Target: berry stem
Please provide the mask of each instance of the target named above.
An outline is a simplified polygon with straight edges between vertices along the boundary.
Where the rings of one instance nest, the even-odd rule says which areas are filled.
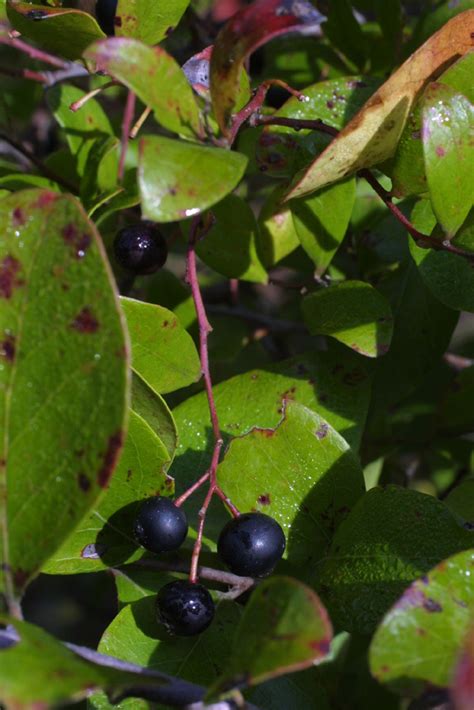
[[[18,50],[29,56],[31,58],[61,69],[66,69],[70,63],[44,51],[29,45],[25,42],[17,37],[14,37],[6,33],[2,34],[3,26],[0,29],[0,43],[9,46]]]
[[[199,349],[201,368],[204,380],[214,439],[214,447],[210,466],[204,475],[189,488],[175,501],[175,505],[180,505],[207,481],[209,481],[209,488],[199,514],[198,534],[193,549],[189,578],[192,583],[196,583],[199,577],[198,566],[207,511],[214,493],[223,501],[234,517],[240,515],[238,510],[218,485],[216,474],[223,441],[213,393],[212,381],[210,371],[208,349],[208,335],[213,330],[208,320],[198,280],[197,269],[196,246],[198,239],[202,239],[212,226],[212,219],[203,228],[199,215],[192,219],[187,255],[186,281],[190,286],[199,328]]]
[[[464,250],[451,244],[449,240],[440,240],[435,237],[420,232],[393,202],[393,195],[381,185],[371,170],[363,169],[356,173],[367,181],[396,219],[402,224],[419,247],[429,249],[448,252],[474,262],[474,252]],[[266,125],[276,125],[289,127],[297,130],[306,129],[319,131],[335,137],[339,134],[338,130],[318,119],[312,120],[272,116],[257,116],[253,117],[251,122],[253,126]]]

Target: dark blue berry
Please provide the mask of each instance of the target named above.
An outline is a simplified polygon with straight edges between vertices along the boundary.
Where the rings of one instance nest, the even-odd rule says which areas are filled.
[[[214,616],[215,610],[213,601],[207,589],[201,585],[182,580],[178,580],[167,584],[159,592],[157,598],[157,615],[160,622],[164,624],[170,633],[180,636],[191,636],[199,634],[209,626]]]
[[[114,252],[118,263],[126,270],[136,275],[144,275],[153,273],[163,266],[166,261],[168,252],[166,241],[156,226],[150,222],[141,222],[124,227],[117,234],[114,241]]]
[[[279,524],[271,517],[258,512],[241,515],[228,522],[221,532],[218,542],[218,553],[220,558],[233,573],[241,576],[260,577],[269,574],[283,555],[286,543],[283,531]]]
[[[115,22],[114,24],[118,0],[97,0],[96,9],[96,16],[99,25],[105,34],[109,36],[113,36],[115,32]]]
[[[134,523],[134,535],[138,543],[148,550],[156,553],[175,550],[179,548],[186,538],[188,530],[188,524],[184,512],[169,499],[164,497],[154,497],[145,501],[141,506]]]

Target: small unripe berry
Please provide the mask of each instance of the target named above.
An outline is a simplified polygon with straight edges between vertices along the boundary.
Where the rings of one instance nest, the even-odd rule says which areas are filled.
[[[176,550],[181,546],[187,536],[188,525],[185,513],[168,498],[158,496],[146,500],[141,506],[134,522],[134,535],[137,542],[149,551],[157,553]]]
[[[271,517],[259,512],[243,514],[229,521],[221,532],[218,541],[218,553],[220,558],[232,572],[240,576],[261,577],[269,574],[283,555],[286,543],[283,531],[279,524]]]
[[[168,254],[167,243],[156,225],[150,222],[142,222],[126,226],[118,232],[114,240],[114,251],[117,262],[126,270],[136,275],[145,275],[153,273],[165,264]]]
[[[167,584],[159,591],[156,603],[157,616],[160,622],[164,624],[170,633],[180,636],[191,636],[199,634],[209,626],[214,616],[215,609],[212,597],[204,586],[184,580],[178,580]]]

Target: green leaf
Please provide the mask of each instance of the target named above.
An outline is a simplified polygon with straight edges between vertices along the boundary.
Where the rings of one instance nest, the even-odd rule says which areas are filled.
[[[155,495],[169,495],[173,493],[173,480],[165,474],[170,464],[170,457],[164,445],[145,420],[132,410],[130,414],[128,434],[120,461],[107,492],[96,509],[81,521],[79,526],[44,567],[43,571],[50,574],[73,574],[99,571],[134,560],[142,554],[133,538],[133,522],[142,499]]]
[[[82,177],[88,156],[93,147],[96,140],[100,138],[105,139],[114,133],[109,119],[99,103],[94,99],[89,99],[79,111],[71,111],[70,106],[81,99],[86,93],[75,86],[64,84],[58,84],[46,92],[47,102],[57,121],[63,130],[63,134],[71,152],[75,158],[77,163],[76,167],[78,175]]]
[[[378,79],[362,76],[350,76],[316,83],[304,89],[305,102],[301,102],[297,97],[291,97],[275,113],[275,117],[313,120],[317,117],[329,126],[339,130],[351,119],[370,97],[380,84]],[[303,130],[297,132],[293,129],[282,126],[267,126],[262,130],[257,147],[257,159],[260,169],[272,177],[293,177],[294,173],[306,165],[329,144],[331,138],[317,131]]]
[[[461,482],[460,484],[453,488],[444,501],[447,507],[454,513],[464,519],[464,521],[471,525],[474,525],[474,477],[468,477]]]
[[[330,345],[327,352],[312,353],[234,377],[214,387],[214,395],[223,437],[226,443],[233,437],[242,437],[256,427],[263,429],[274,429],[281,420],[286,401],[295,401],[313,410],[345,438],[354,449],[358,449],[369,402],[370,382],[359,357],[335,343]],[[204,392],[188,399],[173,410],[178,429],[180,442],[172,473],[176,477],[178,495],[195,481],[197,474],[207,470],[212,456],[213,444],[207,399]],[[219,501],[211,510],[205,532],[207,542],[213,548],[227,515]],[[190,520],[194,520],[201,504],[200,499],[191,498],[185,505]],[[255,492],[252,506],[256,504],[257,497],[268,492],[262,489]]]
[[[127,346],[114,289],[99,236],[74,198],[46,191],[32,190],[14,194],[0,201],[0,296],[2,300],[0,331],[3,335],[1,379],[3,383],[1,406],[3,461],[0,483],[5,493],[0,510],[3,544],[2,559],[7,571],[0,585],[9,585],[10,573],[18,591],[32,578],[92,506],[112,475],[123,441],[127,398],[128,370]]]
[[[474,588],[472,582],[472,570],[474,566],[474,552],[471,550],[457,554],[442,562],[427,574],[413,583],[384,617],[373,639],[370,650],[370,661],[371,671],[380,682],[396,685],[401,691],[409,680],[424,681],[434,686],[445,687],[450,685],[458,655],[461,648],[474,604]]]
[[[389,301],[368,283],[360,281],[346,281],[339,284],[320,289],[305,298],[302,305],[305,321],[311,333],[331,336],[359,353],[368,357],[377,357],[385,354],[389,350],[393,329],[393,321]]]
[[[300,244],[296,231],[292,214],[288,205],[280,205],[285,190],[278,186],[269,196],[262,206],[258,219],[257,244],[257,251],[263,263],[267,268],[273,266],[295,250]]]
[[[13,708],[35,708],[39,704],[49,707],[77,702],[90,696],[91,691],[101,688],[105,689],[113,699],[118,698],[127,691],[131,692],[138,687],[143,689],[148,688],[157,690],[161,687],[166,694],[166,686],[172,684],[172,680],[167,676],[152,672],[144,673],[141,668],[123,670],[113,665],[113,659],[101,659],[101,664],[87,659],[76,653],[38,627],[28,623],[2,616],[0,622],[13,626],[20,635],[20,641],[1,651],[2,661],[0,668],[0,686],[2,690],[2,702]],[[25,683],[25,671],[29,681]]]
[[[366,39],[358,22],[353,13],[353,9],[349,0],[332,0],[329,6],[328,19],[322,26],[325,36],[330,40],[331,44],[346,56],[357,66],[362,68],[366,62],[367,52]]]
[[[27,2],[17,2],[17,0],[8,0],[7,7],[8,18],[14,28],[24,36],[51,52],[72,60],[79,59],[87,47],[96,40],[105,37],[96,20],[91,14],[70,8],[48,7],[44,5],[33,5]]]
[[[330,264],[346,233],[350,220],[356,196],[356,182],[354,178],[329,187],[318,192],[310,198],[293,200],[290,205],[296,231],[302,246],[315,264],[317,275],[322,275]]]
[[[394,157],[389,166],[389,173],[392,179],[394,192],[397,196],[426,193],[428,189],[426,178],[422,136],[422,109],[425,99],[423,94],[417,101],[408,118]],[[471,51],[452,65],[439,77],[438,82],[450,86],[473,102],[474,98],[471,77],[474,70],[474,52]]]
[[[202,135],[200,112],[192,90],[182,70],[173,57],[160,47],[152,48],[135,39],[131,39],[115,37],[98,42],[88,48],[84,55],[85,59],[95,63],[97,70],[102,70],[132,90],[145,104],[153,109],[157,121],[170,131],[191,137]]]
[[[296,580],[288,577],[274,577],[260,584],[252,595],[233,640],[231,656],[222,675],[210,691],[214,695],[234,687],[251,686],[283,674],[301,670],[321,661],[329,653],[332,636],[332,627],[326,611],[315,593],[308,587]]]
[[[471,366],[458,373],[444,393],[444,396],[439,404],[438,425],[439,429],[445,434],[449,435],[470,434],[474,428],[474,413],[472,404],[474,400],[474,367]]]
[[[281,423],[275,428],[254,428],[246,435],[233,439],[218,470],[218,479],[222,488],[241,511],[258,510],[269,514],[280,523],[287,537],[287,548],[285,554],[292,563],[301,567],[313,565],[323,557],[338,526],[364,492],[364,482],[360,464],[344,439],[323,419],[307,408],[299,404],[288,402]]]
[[[155,45],[167,37],[176,27],[189,4],[189,0],[163,0],[151,3],[147,0],[119,0],[115,16],[120,19],[115,28],[115,34],[120,37],[132,37],[151,45]]]
[[[108,138],[95,140],[88,153],[80,186],[81,199],[86,209],[91,210],[91,208],[100,206],[101,200],[101,196],[111,194],[116,195],[118,190],[122,190],[117,185],[118,176],[119,150],[120,143],[118,139],[114,137],[106,137]]]
[[[166,222],[179,220],[190,217],[215,204],[232,191],[243,176],[247,162],[246,157],[236,152],[213,147],[200,146],[159,136],[150,136],[140,140],[139,183],[144,217],[157,221]]]
[[[164,399],[137,375],[133,375],[132,382],[132,407],[134,411],[144,419],[161,440],[165,447],[172,462],[177,445],[177,430],[175,422],[170,410]]]
[[[474,545],[474,533],[464,529],[444,504],[431,496],[394,486],[383,488],[373,488],[365,494],[336,532],[329,555],[316,570],[314,580],[334,622],[346,630],[366,634],[372,631],[383,615],[412,581],[449,556]]]
[[[242,199],[234,195],[229,195],[211,209],[215,219],[211,229],[199,243],[197,247],[197,252],[199,256],[205,263],[216,271],[228,277],[260,283],[267,283],[267,274],[257,254],[256,245],[258,226],[250,205]]]
[[[100,652],[159,671],[177,675],[184,680],[208,685],[216,679],[224,667],[231,650],[231,642],[235,627],[241,615],[238,605],[222,602],[217,605],[215,617],[212,624],[204,633],[197,637],[181,637],[171,636],[157,621],[155,608],[156,596],[147,596],[124,608],[115,618],[104,633],[99,646]],[[111,707],[104,695],[97,695],[91,702],[92,706],[100,710]],[[165,573],[154,573],[159,586],[169,581]]]
[[[472,168],[474,161],[474,106],[467,98],[446,85],[439,83],[432,83],[425,92],[422,114],[422,132],[425,167],[431,202],[436,216],[448,239],[453,237],[466,218],[474,203],[474,178]]]
[[[434,297],[450,308],[457,310],[474,312],[474,283],[472,277],[472,269],[470,264],[465,258],[442,251],[422,249],[412,240],[410,244],[410,251],[423,280]],[[436,222],[428,201],[420,201],[415,207],[412,214],[412,222],[417,229],[424,233],[430,234]]]
[[[156,392],[164,394],[188,385],[199,380],[201,373],[200,360],[192,338],[183,327],[174,313],[157,305],[122,297],[121,304],[126,318],[132,346],[132,368]]]

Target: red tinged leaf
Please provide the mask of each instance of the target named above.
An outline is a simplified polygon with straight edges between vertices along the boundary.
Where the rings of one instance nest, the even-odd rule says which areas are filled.
[[[471,626],[455,669],[452,691],[452,698],[455,710],[469,710],[473,707],[474,691],[474,626]]]
[[[231,115],[235,105],[241,73],[245,59],[260,46],[277,36],[288,33],[309,34],[317,35],[320,31],[320,23],[325,17],[306,0],[261,0],[235,14],[218,34],[212,55],[210,69],[210,78],[211,94],[214,113],[219,126],[224,134],[228,135]]]

